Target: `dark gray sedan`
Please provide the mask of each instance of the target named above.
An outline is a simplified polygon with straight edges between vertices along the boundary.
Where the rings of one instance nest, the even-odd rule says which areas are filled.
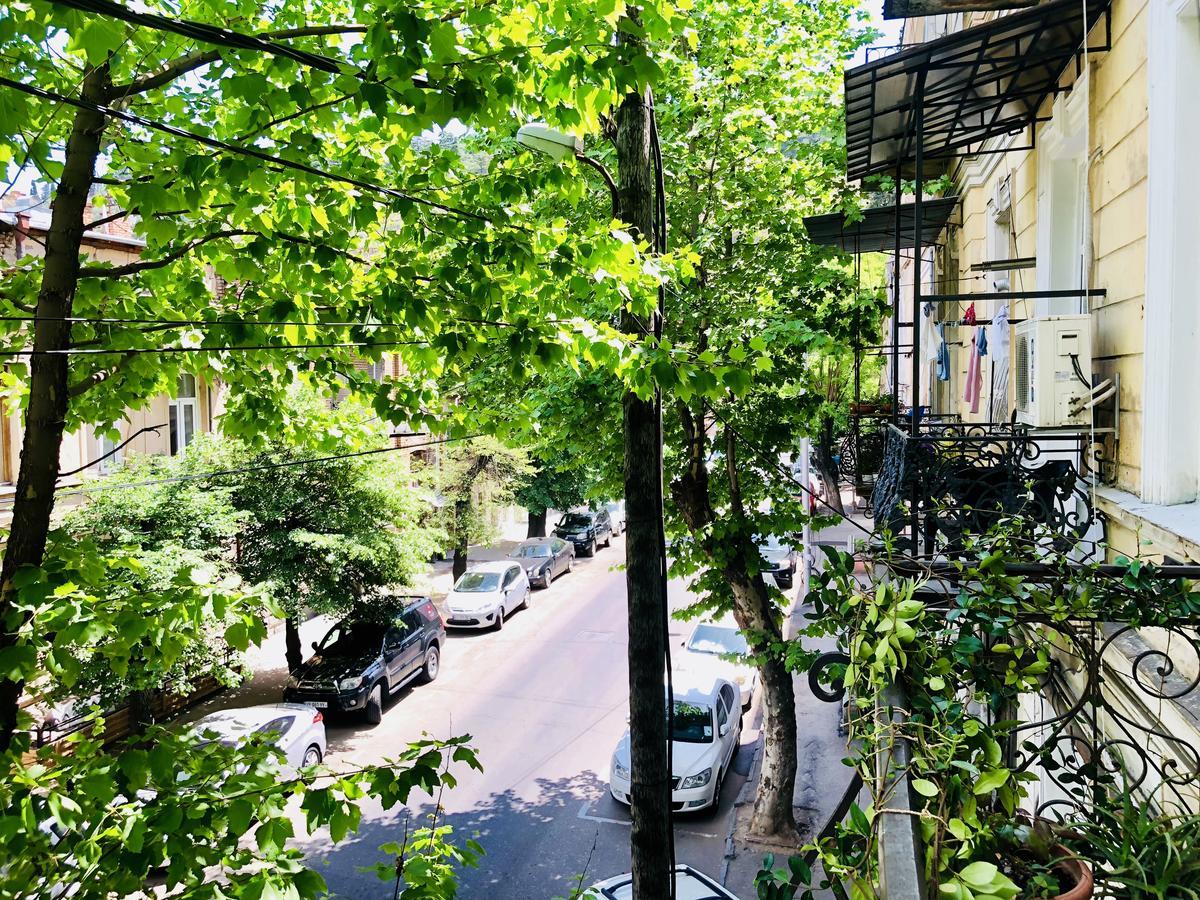
[[[574,545],[557,537],[527,539],[519,544],[509,555],[522,565],[531,584],[547,588],[553,579],[559,575],[571,571],[575,555]]]

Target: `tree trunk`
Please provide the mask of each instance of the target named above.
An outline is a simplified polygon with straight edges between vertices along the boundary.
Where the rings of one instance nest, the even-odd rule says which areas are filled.
[[[797,747],[797,726],[793,679],[778,654],[769,654],[758,667],[764,706],[763,741],[763,760],[750,828],[756,835],[797,840],[794,810],[795,781],[798,762]],[[727,567],[725,575],[734,595],[734,616],[740,627],[749,633],[769,635],[767,644],[780,644],[783,636],[774,619],[774,607],[760,575],[750,576],[743,565]]]
[[[289,672],[295,672],[303,665],[303,651],[300,633],[300,619],[296,616],[288,616],[285,620],[284,626],[285,634],[285,661]]]
[[[155,691],[148,689],[134,691],[128,698],[128,702],[134,733],[142,733],[149,725],[153,724],[154,718],[152,710]]]
[[[817,514],[834,512],[840,515],[845,514],[840,492],[839,477],[834,460],[833,431],[833,419],[827,416],[822,419],[820,436],[816,444],[816,467],[825,489],[825,504],[817,503]]]
[[[470,502],[465,500],[455,500],[455,518],[452,578],[455,583],[466,572],[468,561],[468,530],[466,526],[466,518],[470,511]]]
[[[544,508],[540,510],[528,510],[528,521],[527,538],[538,538],[546,536],[547,510]]]
[[[667,614],[661,531],[662,482],[660,462],[660,420],[658,404],[627,392],[623,399],[624,477],[627,518],[626,563],[630,711],[632,888],[634,900],[663,900],[671,895],[670,872],[672,857],[671,791],[666,726],[666,704],[663,690],[667,634]],[[646,92],[626,94],[616,113],[616,148],[619,182],[615,204],[620,218],[637,237],[655,243],[654,189],[649,106]],[[622,311],[622,331],[633,334],[648,330],[630,312]],[[638,39],[623,31],[620,40],[635,44]]]
[[[782,633],[775,620],[776,609],[760,573],[752,573],[748,564],[758,554],[752,538],[753,526],[745,517],[738,480],[736,447],[732,431],[726,431],[726,470],[730,485],[730,504],[736,530],[724,534],[720,544],[713,539],[711,529],[714,518],[707,461],[705,416],[695,415],[685,404],[678,404],[682,429],[687,438],[687,468],[672,484],[672,495],[677,508],[711,565],[718,569],[731,591],[735,621],[751,640],[751,650],[764,660],[759,667],[765,711],[763,734],[763,762],[750,827],[756,834],[793,840],[797,839],[793,810],[797,749],[794,689],[792,679],[778,654],[769,649],[782,643]]]
[[[62,175],[55,195],[33,328],[35,354],[30,361],[28,405],[10,531],[0,572],[0,622],[6,623],[0,637],[0,651],[15,645],[27,617],[13,609],[15,595],[13,577],[21,567],[42,565],[49,530],[68,403],[69,372],[67,355],[57,352],[70,347],[72,304],[77,282],[85,212],[106,122],[102,113],[79,108],[67,144]],[[0,678],[0,751],[12,745],[23,681]],[[110,84],[108,65],[88,70],[82,83],[81,98],[92,103],[107,103]]]

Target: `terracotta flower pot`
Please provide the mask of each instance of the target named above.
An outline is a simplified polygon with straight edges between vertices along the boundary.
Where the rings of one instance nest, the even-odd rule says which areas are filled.
[[[1071,889],[1056,896],[1053,900],[1086,900],[1093,897],[1094,891],[1094,879],[1092,870],[1088,863],[1076,856],[1064,846],[1056,845],[1054,849],[1055,853],[1062,857],[1055,865],[1056,869],[1075,882],[1075,886]]]

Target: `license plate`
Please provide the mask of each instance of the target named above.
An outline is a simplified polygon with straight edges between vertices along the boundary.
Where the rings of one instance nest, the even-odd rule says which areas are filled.
[[[323,709],[327,708],[328,704],[326,701],[309,701],[309,705],[319,709]]]

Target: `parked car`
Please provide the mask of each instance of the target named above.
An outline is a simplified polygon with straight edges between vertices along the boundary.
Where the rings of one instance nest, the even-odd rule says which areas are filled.
[[[529,539],[521,542],[509,555],[522,566],[530,583],[548,588],[554,577],[572,571],[575,552],[574,545],[557,537]]]
[[[674,691],[674,737],[671,748],[673,765],[672,790],[673,809],[677,811],[695,811],[718,803],[721,786],[738,747],[741,731],[740,707],[737,688],[729,681],[718,678],[712,680],[708,689],[691,688]],[[630,736],[627,729],[615,749],[610,765],[610,792],[617,801],[628,805],[630,801]]]
[[[581,510],[568,512],[563,515],[554,530],[555,536],[572,543],[577,551],[587,556],[593,556],[599,546],[610,547],[613,534],[610,516],[606,508],[596,510]]]
[[[332,627],[322,641],[312,644],[316,654],[291,675],[283,700],[341,712],[362,711],[367,721],[375,725],[381,720],[384,697],[416,679],[431,683],[440,671],[440,653],[445,641],[445,627],[430,597],[385,597],[362,603],[360,608]]]
[[[714,879],[687,865],[681,864],[674,867],[675,895],[676,900],[738,900],[738,897],[723,887]],[[584,900],[633,900],[633,874],[624,874],[610,878],[591,886],[584,895]]]
[[[273,744],[282,751],[288,765],[294,768],[308,767],[320,763],[325,756],[327,744],[324,716],[320,710],[308,704],[286,702],[222,710],[205,715],[191,726],[201,741],[217,741],[224,744],[233,745],[256,735],[268,735]]]
[[[609,514],[613,535],[618,536],[624,532],[626,527],[625,504],[624,500],[619,501],[611,501],[604,505]]]
[[[688,638],[680,644],[685,652],[675,655],[673,662],[677,688],[680,684],[710,682],[715,678],[723,678],[738,686],[742,710],[749,707],[758,678],[758,669],[746,661],[726,659],[729,654],[746,655],[750,650],[732,615],[729,614],[715,621],[697,623]]]
[[[507,615],[519,608],[528,608],[531,592],[529,580],[520,564],[510,561],[483,562],[462,575],[455,584],[446,599],[447,623],[449,627],[502,629]]]
[[[773,575],[780,588],[786,590],[792,588],[794,581],[794,575],[797,567],[798,555],[795,549],[783,543],[776,536],[768,536],[759,540],[758,545],[759,552],[764,562],[762,571]]]

